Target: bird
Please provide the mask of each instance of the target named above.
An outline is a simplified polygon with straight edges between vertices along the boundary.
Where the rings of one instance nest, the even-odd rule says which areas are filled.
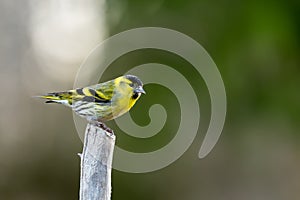
[[[35,96],[46,100],[45,104],[46,103],[55,103],[64,105],[71,108],[75,113],[81,117],[85,118],[89,122],[95,124],[113,134],[113,131],[106,126],[104,122],[114,119],[124,114],[130,110],[141,96],[141,94],[147,94],[143,88],[143,84],[141,80],[136,76],[132,75],[124,75],[109,81],[81,88],[73,89],[61,92],[51,92],[44,95]]]

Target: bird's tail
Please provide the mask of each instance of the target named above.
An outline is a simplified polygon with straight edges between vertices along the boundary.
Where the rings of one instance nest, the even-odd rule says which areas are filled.
[[[69,91],[65,92],[56,92],[48,93],[44,95],[39,96],[35,96],[35,97],[44,99],[48,100],[44,103],[54,103],[63,104],[67,106],[71,106],[72,104],[73,97],[73,93]]]

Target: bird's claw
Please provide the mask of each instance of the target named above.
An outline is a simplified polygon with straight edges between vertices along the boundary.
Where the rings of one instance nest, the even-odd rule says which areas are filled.
[[[105,130],[108,136],[113,136],[114,134],[113,130],[108,127],[107,125],[102,122],[98,121],[91,121],[93,122],[89,122],[91,123],[104,130]]]

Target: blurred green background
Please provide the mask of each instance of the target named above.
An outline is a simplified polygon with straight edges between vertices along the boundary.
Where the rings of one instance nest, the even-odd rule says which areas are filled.
[[[300,139],[299,135],[300,105],[300,2],[295,0],[259,1],[229,1],[169,0],[137,1],[115,0],[106,1],[88,0],[47,0],[43,1],[29,0],[20,1],[12,0],[1,0],[0,5],[0,89],[2,93],[0,100],[0,200],[78,199],[80,160],[76,153],[81,152],[82,144],[75,129],[71,111],[63,106],[53,105],[46,105],[30,96],[52,91],[72,89],[78,67],[92,48],[109,36],[131,28],[153,26],[163,27],[176,30],[188,35],[199,42],[209,53],[219,68],[225,84],[228,101],[227,120],[221,138],[209,156],[200,160],[197,155],[210,119],[210,100],[205,84],[200,75],[195,77],[192,67],[184,60],[173,54],[156,50],[144,50],[132,52],[117,59],[101,78],[107,80],[123,73],[133,66],[150,62],[162,63],[173,67],[189,78],[200,101],[201,115],[201,122],[198,135],[192,145],[182,157],[171,165],[161,170],[145,174],[130,174],[114,170],[112,176],[113,200],[160,200],[164,199],[181,200],[211,199],[216,200],[246,200],[250,199],[275,200],[296,200],[300,198]],[[132,139],[114,126],[114,122],[108,123],[115,129],[118,139],[117,144],[126,149],[137,152],[146,152],[160,148],[173,138],[178,127],[180,111],[175,97],[167,88],[157,85],[146,85],[147,95],[143,97],[131,111],[132,118],[140,125],[149,123],[148,110],[153,103],[160,103],[165,106],[169,114],[167,123],[162,131],[153,140]]]

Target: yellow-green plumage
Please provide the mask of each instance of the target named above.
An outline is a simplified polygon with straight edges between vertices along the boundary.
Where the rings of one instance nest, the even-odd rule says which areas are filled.
[[[70,90],[63,92],[57,92],[49,93],[45,95],[39,96],[40,98],[47,99],[46,103],[57,103],[65,105],[71,107],[75,113],[82,117],[86,118],[89,121],[97,121],[102,122],[110,120],[115,118],[125,113],[131,109],[131,108],[140,97],[141,93],[146,93],[143,89],[143,85],[139,78],[135,76],[131,75],[126,75],[117,78],[113,80],[87,87]]]

